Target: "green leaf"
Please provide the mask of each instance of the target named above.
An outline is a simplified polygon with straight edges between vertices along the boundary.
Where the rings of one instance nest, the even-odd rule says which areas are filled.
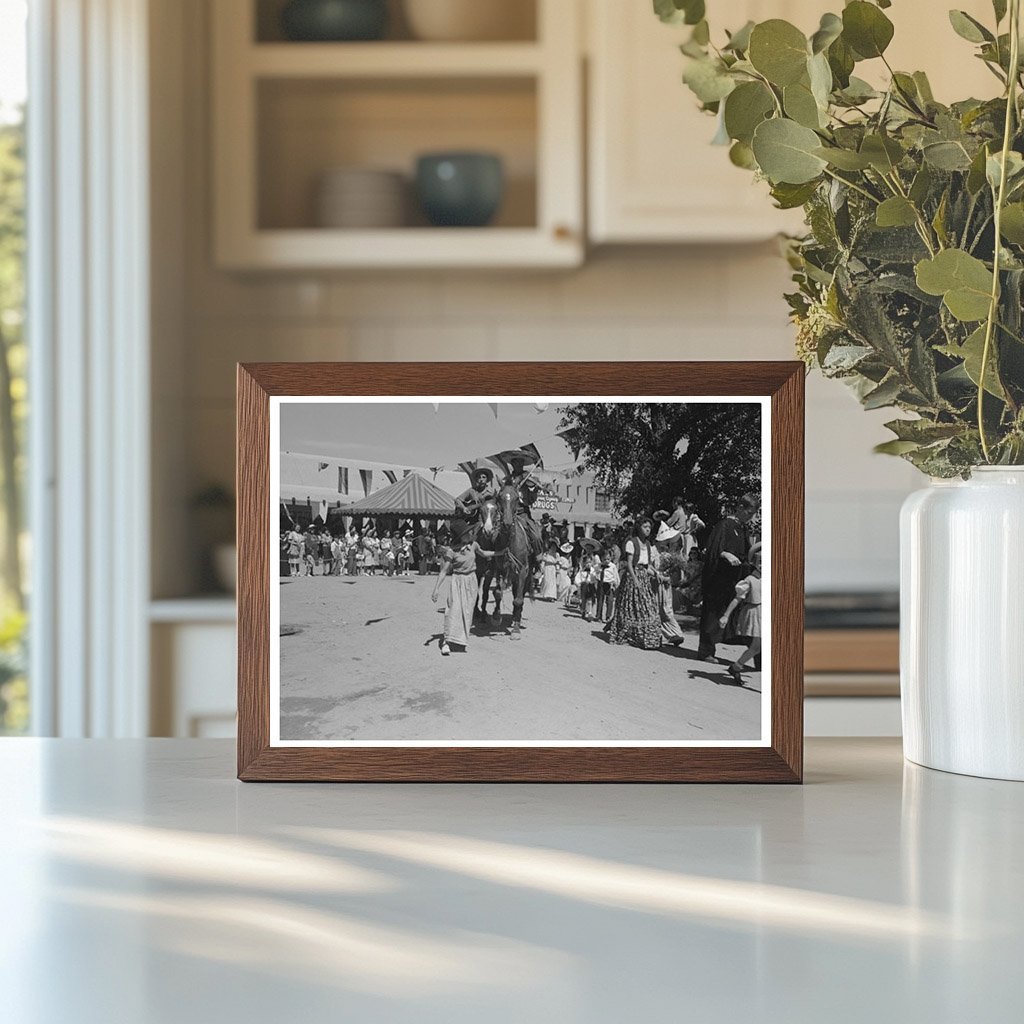
[[[749,145],[756,127],[775,110],[775,101],[770,89],[761,82],[743,82],[725,100],[725,126],[731,138]]]
[[[927,164],[922,164],[919,170],[915,176],[908,194],[909,199],[918,206],[923,204],[929,193],[933,183],[934,177],[933,173]]]
[[[845,171],[854,171],[866,169],[871,166],[870,160],[860,153],[852,150],[830,147],[819,147],[813,152],[831,165]]]
[[[823,53],[811,57],[807,63],[807,71],[811,92],[822,115],[822,125],[826,125],[831,92],[833,87],[833,77],[827,58]]]
[[[1015,186],[1015,182],[1024,174],[1024,157],[1012,150],[1006,154],[1006,178],[1008,191],[1012,191]],[[993,191],[998,189],[1003,166],[1002,152],[997,152],[988,157],[986,164],[986,177]]]
[[[729,156],[731,163],[746,170],[757,170],[757,163],[752,150],[749,145],[741,141],[737,141],[730,147]]]
[[[816,55],[822,53],[839,37],[843,30],[843,23],[841,18],[831,13],[826,13],[821,16],[819,28],[811,37],[811,43],[812,53]]]
[[[946,249],[932,258],[923,260],[916,265],[915,271],[917,283],[921,290],[932,295],[941,295],[947,307],[954,317],[964,322],[973,322],[987,317],[989,309],[992,274],[982,261],[959,249]]]
[[[953,171],[959,171],[968,170],[971,165],[971,158],[961,143],[952,141],[942,140],[923,145],[922,153],[925,160],[934,167],[940,170]]]
[[[701,102],[707,104],[722,100],[732,92],[736,85],[735,81],[723,68],[717,60],[705,59],[691,59],[687,63],[683,76],[683,81]]]
[[[855,57],[852,51],[841,36],[826,50],[830,67],[837,88],[844,89],[850,85],[852,72],[855,66]]]
[[[1024,203],[1015,203],[1007,205],[1003,210],[1001,217],[1001,234],[1003,239],[1017,245],[1024,246]]]
[[[865,0],[853,0],[843,10],[843,38],[855,53],[862,59],[880,57],[885,51],[893,37],[894,29],[893,24],[879,8]]]
[[[949,243],[948,233],[946,229],[946,222],[949,206],[950,193],[947,188],[943,193],[931,222],[932,227],[935,232],[941,246],[946,247]]]
[[[976,387],[980,385],[982,362],[984,347],[985,325],[981,325],[959,346],[941,346],[938,350],[951,357],[963,360],[963,369]],[[1005,392],[999,381],[995,363],[995,346],[994,341],[990,344],[989,358],[985,373],[985,391],[1000,399],[1005,399]]]
[[[749,47],[751,33],[756,23],[753,21],[749,21],[734,33],[730,35],[729,42],[725,45],[724,49],[740,53],[745,53]]]
[[[899,419],[886,423],[885,427],[895,434],[899,440],[916,442],[920,444],[927,444],[957,436],[964,428],[958,423],[942,423],[923,418],[915,420]]]
[[[681,24],[695,25],[705,17],[705,0],[653,0],[653,10],[662,22],[669,24]]]
[[[872,410],[893,405],[897,400],[903,387],[898,375],[893,374],[876,387],[862,397],[861,402],[865,410]]]
[[[1007,11],[1007,0],[993,0],[993,7],[997,25],[1006,17]]]
[[[840,98],[846,103],[852,105],[859,105],[878,97],[881,94],[866,82],[856,76],[850,76],[847,86],[839,91]]]
[[[886,199],[875,210],[875,223],[879,228],[910,226],[916,223],[917,217],[914,206],[909,200],[899,196]]]
[[[917,88],[918,94],[926,104],[934,103],[934,96],[926,73],[922,71],[918,71],[913,73],[912,77]]]
[[[786,86],[783,90],[783,106],[786,114],[790,119],[807,128],[816,129],[823,127],[824,123],[821,111],[814,96],[811,91],[809,82],[802,81]]]
[[[915,441],[897,439],[877,444],[873,449],[874,453],[901,456],[920,447],[919,443]]]
[[[987,41],[991,42],[995,40],[995,36],[979,22],[964,11],[949,10],[949,19],[954,31],[963,38],[973,43],[980,44]]]
[[[890,173],[894,171],[904,156],[903,148],[894,139],[878,134],[869,134],[864,137],[859,151],[869,162],[870,166],[884,173]]]
[[[751,33],[747,56],[753,66],[771,83],[783,87],[796,83],[804,75],[809,54],[807,38],[795,26],[781,19],[771,19],[755,25]]]
[[[707,46],[710,41],[710,29],[706,19],[701,19],[694,27],[691,37],[692,41],[701,46]]]
[[[787,119],[778,118],[760,123],[753,134],[752,148],[761,171],[773,183],[804,184],[820,176],[827,163],[814,152],[819,148],[820,140],[815,132]]]
[[[982,147],[971,160],[965,185],[970,195],[975,196],[986,185],[986,167],[988,155],[987,147]]]
[[[771,194],[779,209],[791,209],[803,206],[816,192],[818,185],[817,181],[799,184],[779,183],[774,185],[771,189]]]

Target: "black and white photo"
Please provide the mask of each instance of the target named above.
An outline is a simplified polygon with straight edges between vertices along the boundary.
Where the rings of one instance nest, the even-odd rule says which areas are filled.
[[[271,478],[271,743],[280,746],[556,746],[764,746],[770,742],[770,403],[766,398],[394,398],[277,396],[270,403]]]

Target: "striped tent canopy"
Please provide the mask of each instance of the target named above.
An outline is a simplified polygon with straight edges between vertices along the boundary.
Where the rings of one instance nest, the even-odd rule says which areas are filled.
[[[385,488],[381,489],[354,503],[345,507],[344,514],[354,516],[393,515],[404,517],[440,518],[455,516],[455,499],[445,491],[417,473],[411,473]]]

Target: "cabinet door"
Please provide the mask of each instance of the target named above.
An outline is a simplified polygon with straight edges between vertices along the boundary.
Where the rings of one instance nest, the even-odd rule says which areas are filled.
[[[750,173],[730,164],[726,148],[709,144],[716,130],[715,120],[699,111],[695,99],[680,79],[685,62],[678,48],[689,32],[688,27],[663,25],[654,14],[649,0],[588,0],[590,29],[589,80],[589,229],[592,242],[705,242],[767,238],[781,231],[799,230],[802,221],[798,213],[774,210],[764,183],[754,182]],[[727,3],[708,3],[712,31],[717,39],[725,28],[738,29],[746,20],[787,16],[807,31],[827,4],[819,0],[731,0]]]
[[[665,26],[658,21],[648,0],[585,0],[590,30],[589,71],[589,231],[592,242],[700,242],[766,238],[780,231],[800,231],[802,220],[798,211],[777,212],[767,197],[767,187],[730,163],[725,148],[709,145],[717,124],[698,110],[694,98],[680,80],[684,62],[677,48],[689,31],[685,26]],[[888,57],[895,68],[928,71],[937,98],[947,102],[973,95],[984,97],[998,94],[998,83],[974,57],[972,45],[954,35],[945,7],[930,0],[901,0],[886,11],[897,29]],[[747,19],[786,18],[810,35],[824,10],[842,11],[839,0],[708,0],[708,14],[714,38],[720,38],[723,28],[738,29]],[[993,21],[990,0],[965,0],[956,4],[989,25]],[[877,84],[888,78],[880,60],[860,64],[858,74]]]

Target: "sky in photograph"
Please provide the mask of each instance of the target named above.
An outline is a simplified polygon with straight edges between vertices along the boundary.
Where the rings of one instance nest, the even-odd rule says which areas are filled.
[[[539,448],[547,469],[570,469],[574,463],[573,454],[556,434],[561,417],[559,407],[550,404],[542,413],[531,403],[499,403],[497,417],[486,403],[441,403],[437,413],[431,403],[353,403],[343,401],[327,403],[282,403],[280,419],[280,450],[396,464],[411,467],[456,466],[459,462],[472,460],[532,442]]]

